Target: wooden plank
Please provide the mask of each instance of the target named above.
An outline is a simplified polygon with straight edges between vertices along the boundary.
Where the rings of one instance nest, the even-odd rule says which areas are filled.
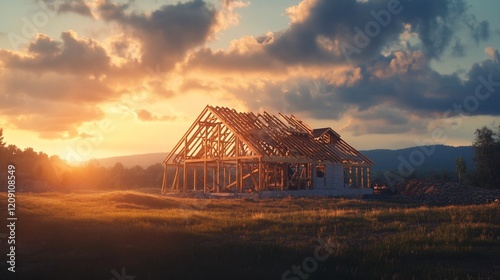
[[[176,166],[175,181],[175,190],[179,191],[181,189],[179,188],[180,184],[179,173],[180,167],[179,165]]]
[[[212,168],[212,186],[215,187],[216,183],[216,173],[215,168]]]
[[[285,157],[287,158],[272,156],[274,157],[264,156],[266,157],[262,157],[263,162],[285,163],[315,163],[319,162],[308,158],[304,158],[304,159],[299,158]]]
[[[188,171],[187,164],[185,160],[184,159],[183,168],[183,190],[181,191],[185,192],[187,191],[188,177],[187,175]],[[185,138],[185,146],[184,151],[185,157],[184,157],[186,160],[188,151],[187,144],[187,138]]]
[[[221,187],[222,187],[223,190],[227,184],[227,170],[225,165],[223,168],[223,180],[222,180],[223,182]]]
[[[165,162],[165,164],[163,164],[164,170],[164,174],[162,184],[162,192],[163,194],[166,193],[166,187],[168,176],[168,166]]]
[[[193,179],[193,190],[196,191],[197,179],[197,172],[196,168],[192,169],[194,170]]]
[[[208,157],[208,128],[205,129],[204,146],[204,158],[207,159]],[[207,181],[208,173],[207,168],[208,168],[206,159],[203,163],[204,163],[204,177],[203,175],[204,181],[204,193],[208,192],[207,191]]]
[[[241,132],[246,129],[243,129],[242,124],[237,121],[242,119],[236,112],[236,114],[232,111],[226,108],[222,108],[216,107],[217,108],[209,107],[210,109],[230,130],[238,137],[245,140],[246,144],[251,144],[247,146],[256,154],[262,154],[260,150],[253,145],[252,141],[249,141],[247,137]],[[225,114],[221,114],[219,111],[224,111],[228,115],[232,116],[226,119]]]
[[[204,193],[207,193],[207,175],[208,177],[207,168],[207,161],[202,162],[204,163],[203,168],[203,187]]]
[[[257,190],[260,194],[262,192],[263,186],[263,182],[264,182],[263,178],[264,174],[263,175],[264,171],[263,165],[261,157],[259,160],[258,169],[258,186]]]
[[[237,137],[235,137],[235,151],[237,160],[236,161],[236,176],[235,181],[236,189],[236,193],[238,193],[240,188],[240,175],[241,177],[240,170],[240,160],[238,159],[240,154],[239,147],[239,138]]]
[[[221,150],[222,152],[221,145],[221,136],[222,138],[221,131],[221,127],[219,123],[217,126],[217,158],[220,160],[217,160],[217,173],[216,171],[217,178],[216,182],[217,186],[217,193],[220,193],[220,184],[221,184],[220,180],[221,160]]]
[[[370,167],[367,167],[367,182],[368,188],[371,188],[371,184],[370,171]]]
[[[365,188],[365,184],[364,175],[365,175],[364,170],[366,168],[362,167],[360,169],[361,184],[360,182],[361,188]]]

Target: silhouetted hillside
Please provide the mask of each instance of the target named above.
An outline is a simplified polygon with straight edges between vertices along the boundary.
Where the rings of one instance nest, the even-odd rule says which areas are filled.
[[[155,164],[160,163],[165,159],[168,153],[151,153],[147,154],[143,154],[124,156],[97,159],[101,166],[106,167],[113,167],[117,163],[122,163],[125,168],[130,168],[138,165],[146,168],[150,166]]]
[[[456,158],[462,156],[465,160],[469,171],[474,168],[473,158],[474,156],[473,148],[469,146],[456,147],[441,145],[422,147],[415,147],[397,150],[376,150],[360,151],[376,163],[376,165],[372,169],[373,172],[378,172],[388,170],[397,170],[403,164],[408,163],[412,165],[418,173],[440,172],[446,171],[453,175],[456,171]],[[421,165],[413,164],[423,162]],[[425,155],[422,160],[421,155]]]

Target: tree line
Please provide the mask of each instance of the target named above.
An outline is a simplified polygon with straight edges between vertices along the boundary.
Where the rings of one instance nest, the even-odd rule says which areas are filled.
[[[85,189],[131,189],[145,187],[151,187],[160,188],[163,177],[163,167],[160,163],[144,168],[138,165],[127,169],[122,163],[117,163],[112,167],[102,167],[97,160],[92,160],[82,165],[76,166],[72,166],[57,156],[49,156],[42,152],[37,152],[30,148],[22,150],[15,145],[5,143],[2,129],[0,127],[0,178],[6,178],[7,167],[10,163],[16,167],[16,183],[18,191],[59,191]],[[7,180],[0,179],[0,185],[4,190],[7,183]]]
[[[485,126],[480,129],[477,129],[475,133],[475,139],[473,143],[473,147],[475,155],[476,170],[472,174],[472,181],[478,186],[491,189],[500,189],[500,126],[498,126],[496,131],[488,127]]]
[[[474,139],[472,143],[474,168],[467,166],[467,162],[462,155],[458,155],[455,160],[455,171],[448,168],[436,168],[432,169],[426,168],[416,168],[410,175],[403,177],[400,176],[398,169],[380,170],[372,173],[371,177],[373,182],[379,185],[390,185],[386,175],[388,173],[396,175],[399,182],[404,182],[413,179],[427,179],[436,180],[444,182],[457,182],[463,185],[476,186],[491,189],[500,189],[500,126],[493,128],[485,127],[475,130]]]

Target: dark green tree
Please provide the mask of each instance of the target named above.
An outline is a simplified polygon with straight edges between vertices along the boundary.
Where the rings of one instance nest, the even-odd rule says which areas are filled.
[[[4,129],[0,128],[0,148],[6,147],[5,146],[5,145],[7,143],[3,142],[4,138],[3,134],[3,130]]]
[[[7,153],[7,148],[5,147],[6,143],[2,140],[4,139],[3,133],[3,129],[1,127],[0,129],[0,168],[2,168],[2,170],[6,170],[6,167],[10,159],[7,159],[8,151]],[[1,170],[0,172],[1,174]]]
[[[475,139],[473,143],[473,147],[475,155],[474,160],[476,164],[476,168],[474,176],[475,180],[480,186],[488,188],[500,188],[500,165],[500,126],[497,132],[495,132],[491,129],[485,126],[480,129],[477,129],[475,133]]]
[[[456,160],[456,169],[458,177],[459,184],[462,184],[462,179],[465,175],[467,171],[466,161],[464,160],[463,156],[459,156]]]

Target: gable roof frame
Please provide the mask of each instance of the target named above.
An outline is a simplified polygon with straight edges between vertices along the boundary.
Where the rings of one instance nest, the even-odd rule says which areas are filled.
[[[263,153],[253,145],[252,141],[250,141],[243,136],[239,133],[235,131],[232,127],[235,124],[229,124],[215,111],[213,107],[207,105],[190,127],[183,136],[180,140],[163,161],[163,164],[167,164],[172,161],[175,156],[177,156],[176,151],[181,148],[183,144],[185,144],[186,139],[194,130],[200,123],[202,119],[206,116],[207,112],[211,114],[219,120],[234,136],[239,138],[256,156],[261,158],[263,157]]]
[[[313,129],[293,115],[287,116],[282,114],[272,115],[266,112],[257,115],[251,112],[240,113],[233,109],[222,107],[214,107],[207,105],[163,162],[165,164],[172,162],[178,155],[177,161],[182,162],[181,158],[184,153],[184,160],[187,160],[187,153],[184,149],[188,149],[194,140],[195,154],[200,154],[200,137],[196,137],[202,129],[203,120],[214,124],[223,125],[225,133],[232,133],[223,137],[228,141],[235,142],[230,154],[234,153],[235,157],[242,156],[234,151],[236,147],[236,138],[244,145],[252,157],[275,162],[281,159],[282,162],[295,161],[323,162],[340,163],[351,165],[374,165],[372,161],[341,139],[340,135],[330,128]],[[335,144],[326,145],[317,139],[329,131],[340,139]],[[213,129],[209,131],[205,128],[206,133],[210,133],[213,139]]]

